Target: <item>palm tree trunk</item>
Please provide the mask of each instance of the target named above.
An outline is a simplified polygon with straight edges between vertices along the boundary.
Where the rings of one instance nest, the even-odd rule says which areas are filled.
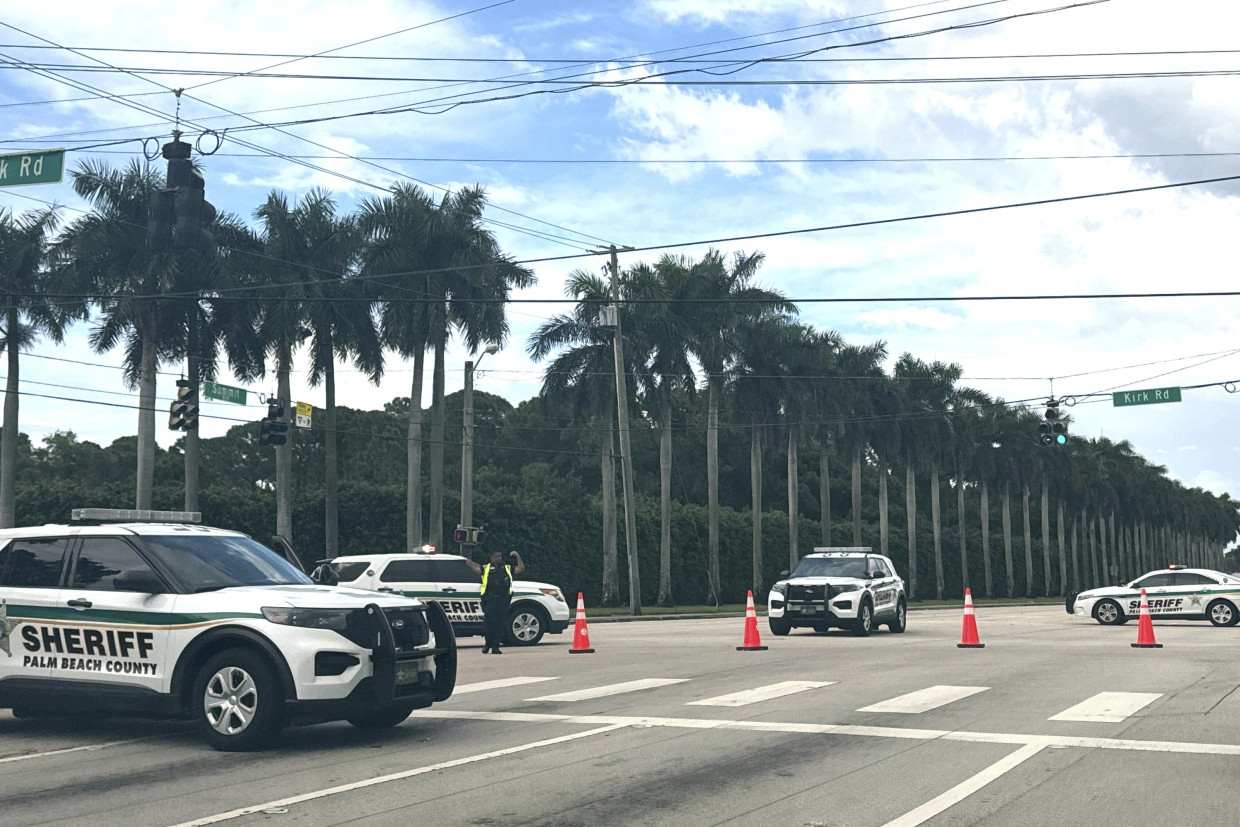
[[[1112,555],[1115,564],[1118,569],[1119,576],[1122,577],[1126,569],[1126,563],[1124,559],[1116,529],[1114,510],[1111,509],[1108,520],[1108,530]]]
[[[429,527],[429,543],[439,549],[443,548],[444,468],[444,449],[446,408],[444,398],[446,341],[439,341],[435,346],[432,388],[431,457]]]
[[[139,375],[139,397],[136,492],[136,509],[141,510],[151,510],[153,489],[155,442],[155,411],[157,355],[155,320],[148,314],[141,334],[141,351]]]
[[[329,340],[324,378],[325,400],[325,442],[324,446],[325,482],[325,550],[327,559],[333,559],[339,555],[339,502],[338,469],[338,449],[336,428],[337,416],[335,394],[334,353]]]
[[[1095,528],[1096,518],[1089,517],[1085,521],[1085,530],[1087,533],[1091,564],[1091,572],[1093,580],[1091,586],[1096,588],[1105,584],[1105,578],[1101,576],[1098,564],[1098,559],[1097,548],[1095,540]]]
[[[988,481],[981,479],[980,504],[984,579],[985,597],[993,597],[993,587],[992,566],[990,552],[990,520],[988,490]]]
[[[799,534],[798,530],[799,512],[799,481],[798,430],[796,425],[790,425],[788,429],[787,464],[787,472],[789,535],[789,570],[794,569],[799,561]]]
[[[415,353],[408,419],[407,454],[406,527],[406,539],[407,551],[411,553],[420,550],[424,540],[422,501],[422,476],[423,454],[422,425],[423,416],[422,405],[424,374],[425,348],[419,348]]]
[[[1002,511],[1001,515],[1004,540],[1006,587],[1005,596],[1011,597],[1015,596],[1014,566],[1012,544],[1012,533],[1010,513],[1010,484],[1005,479],[1002,502]]]
[[[285,444],[276,446],[276,488],[277,522],[276,533],[291,542],[293,541],[292,502],[293,447],[292,442],[293,433],[289,430]],[[277,357],[277,398],[284,411],[283,421],[287,422],[291,415],[291,387],[290,376],[292,356],[289,343],[281,343]]]
[[[711,376],[708,380],[707,450],[708,514],[708,550],[707,573],[711,599],[717,607],[722,603],[720,576],[719,537],[719,459],[718,436],[720,393],[718,376]]]
[[[670,404],[664,406],[662,426],[660,436],[660,510],[661,522],[659,590],[657,606],[673,606],[671,582],[671,519],[670,510],[672,459],[672,413]]]
[[[1107,543],[1106,518],[1100,513],[1095,516],[1095,521],[1097,525],[1098,537],[1098,544],[1100,556],[1101,570],[1101,583],[1105,586],[1113,585],[1114,581],[1114,577],[1110,571],[1110,565],[1111,561],[1108,556]]]
[[[888,470],[881,461],[878,466],[879,482],[879,516],[880,554],[889,557],[888,490]]]
[[[1080,592],[1082,589],[1078,550],[1078,522],[1074,516],[1072,523],[1071,534],[1071,549],[1073,568],[1073,591]]]
[[[1068,589],[1067,580],[1067,569],[1064,515],[1064,505],[1061,500],[1057,506],[1057,520],[1056,524],[1059,566],[1059,596],[1065,597]]]
[[[1052,568],[1050,548],[1049,494],[1047,477],[1043,474],[1041,496],[1041,537],[1043,557],[1043,571],[1044,577],[1043,590],[1044,596],[1050,596],[1052,592]]]
[[[618,555],[617,510],[615,479],[615,460],[614,451],[615,445],[614,406],[608,402],[605,417],[605,436],[602,449],[601,463],[603,508],[603,568],[602,579],[603,585],[602,606],[615,606],[619,604],[618,580]]]
[[[852,492],[853,546],[858,547],[862,545],[861,517],[861,448],[857,447],[852,458],[852,473],[851,478]]]
[[[936,599],[943,600],[944,588],[944,581],[941,536],[941,517],[939,472],[936,462],[931,468],[931,489],[932,529],[934,537],[934,553],[936,576]]]
[[[1032,552],[1032,542],[1030,518],[1030,493],[1027,483],[1023,488],[1022,497],[1025,568],[1026,589],[1025,596],[1032,597],[1034,593],[1033,583],[1034,579]]]
[[[7,368],[3,420],[3,428],[0,432],[0,528],[15,527],[15,484],[17,459],[19,400],[18,388],[19,382],[19,312],[15,305],[6,309],[5,333],[7,341]]]
[[[962,585],[962,591],[970,587],[969,569],[966,543],[967,533],[965,521],[965,482],[962,468],[958,467],[957,472],[958,516],[958,535],[960,554]]]
[[[832,546],[831,531],[831,493],[829,475],[829,459],[827,439],[824,434],[820,450],[820,505],[821,527],[821,541],[823,546],[828,547]]]
[[[916,510],[916,480],[913,466],[910,464],[906,466],[906,508],[909,582],[907,595],[909,600],[916,600],[917,590]]]
[[[756,593],[761,595],[763,583],[762,548],[762,466],[760,426],[755,425],[751,427],[751,492],[752,514],[752,589]]]
[[[198,424],[196,420],[194,427],[185,433],[184,458],[184,509],[188,512],[200,512],[199,479],[200,475],[201,449]],[[192,398],[200,400],[201,359],[199,353],[199,329],[196,317],[191,317],[188,328],[187,378],[191,384]]]

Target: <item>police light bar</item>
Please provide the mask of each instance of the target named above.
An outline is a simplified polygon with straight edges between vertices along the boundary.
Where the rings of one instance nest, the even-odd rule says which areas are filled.
[[[1167,566],[1168,570],[1179,570],[1185,568],[1185,566],[1178,564],[1170,564]]]
[[[169,511],[93,508],[72,509],[71,516],[73,521],[98,522],[98,523],[113,522],[201,523],[201,512]]]
[[[436,552],[436,547],[431,544],[426,544],[421,547],[421,550],[423,553],[432,554]]]

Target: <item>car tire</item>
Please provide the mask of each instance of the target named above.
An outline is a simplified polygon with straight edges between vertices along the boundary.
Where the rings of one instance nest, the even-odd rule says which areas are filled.
[[[860,637],[864,637],[869,635],[873,629],[874,621],[873,608],[870,600],[867,596],[860,603],[858,610],[858,616],[853,625],[853,635]]]
[[[792,627],[790,622],[783,618],[768,617],[768,625],[771,633],[777,636],[785,636],[789,634]]]
[[[416,707],[408,704],[395,707],[390,707],[358,713],[347,718],[348,723],[361,730],[379,730],[393,727],[405,721]]]
[[[1236,625],[1240,620],[1240,614],[1235,605],[1226,600],[1216,599],[1207,606],[1206,615],[1213,625],[1219,627],[1228,627]]]
[[[898,600],[894,618],[888,625],[889,632],[898,634],[905,632],[907,621],[907,608],[905,600],[902,598]]]
[[[511,608],[509,620],[505,635],[505,644],[512,646],[532,646],[538,644],[545,634],[549,626],[549,620],[545,612],[534,604],[523,603]]]
[[[1128,621],[1121,607],[1115,600],[1105,599],[1099,601],[1095,606],[1093,612],[1094,619],[1099,623],[1103,625],[1122,625]]]
[[[205,740],[216,750],[231,752],[262,750],[272,742],[283,726],[284,704],[282,688],[274,670],[266,658],[254,650],[243,648],[231,648],[218,653],[207,660],[199,670],[193,685],[190,709]]]

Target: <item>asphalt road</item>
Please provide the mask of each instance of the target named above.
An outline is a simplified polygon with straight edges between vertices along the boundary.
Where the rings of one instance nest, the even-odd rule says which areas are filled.
[[[225,823],[236,825],[793,825],[1130,825],[1159,823],[1234,824],[1240,768],[1240,629],[1217,629],[1204,623],[1157,623],[1160,650],[1135,650],[1136,623],[1113,629],[1069,618],[1059,607],[978,609],[983,650],[959,650],[960,615],[952,611],[912,612],[904,636],[881,631],[864,640],[842,632],[773,638],[761,627],[768,652],[738,652],[740,619],[591,624],[595,654],[568,656],[568,633],[538,647],[483,657],[477,638],[464,640],[458,695],[384,733],[362,733],[343,723],[288,730],[275,749],[259,754],[221,754],[203,746],[186,725],[122,720],[72,722],[16,720],[0,712],[0,824],[167,825]]]

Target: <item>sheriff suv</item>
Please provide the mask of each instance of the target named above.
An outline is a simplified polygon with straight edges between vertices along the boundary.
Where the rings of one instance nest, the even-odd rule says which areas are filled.
[[[399,553],[343,556],[327,561],[314,572],[317,582],[336,582],[342,585],[388,593],[398,593],[436,603],[445,611],[458,638],[485,634],[479,578],[469,567],[463,556],[437,553]],[[540,642],[546,633],[561,634],[570,623],[570,611],[561,590],[552,584],[514,579],[509,621],[505,630],[506,644],[517,646],[531,646]]]
[[[768,623],[773,635],[787,635],[794,627],[809,627],[822,633],[833,627],[849,628],[858,636],[867,636],[878,624],[886,624],[892,633],[903,633],[906,627],[907,603],[904,583],[897,575],[889,558],[874,553],[868,548],[816,548],[815,552],[803,557],[793,572],[782,571],[782,579],[771,588],[768,597]]]
[[[343,719],[362,729],[395,726],[415,710],[449,698],[456,683],[456,646],[450,625],[438,606],[406,597],[315,585],[301,569],[259,542],[237,532],[196,525],[198,513],[75,509],[72,516],[83,523],[0,530],[0,708],[11,708],[17,717],[104,712],[193,719],[207,743],[225,752],[258,749],[271,742],[285,723],[312,723]]]

